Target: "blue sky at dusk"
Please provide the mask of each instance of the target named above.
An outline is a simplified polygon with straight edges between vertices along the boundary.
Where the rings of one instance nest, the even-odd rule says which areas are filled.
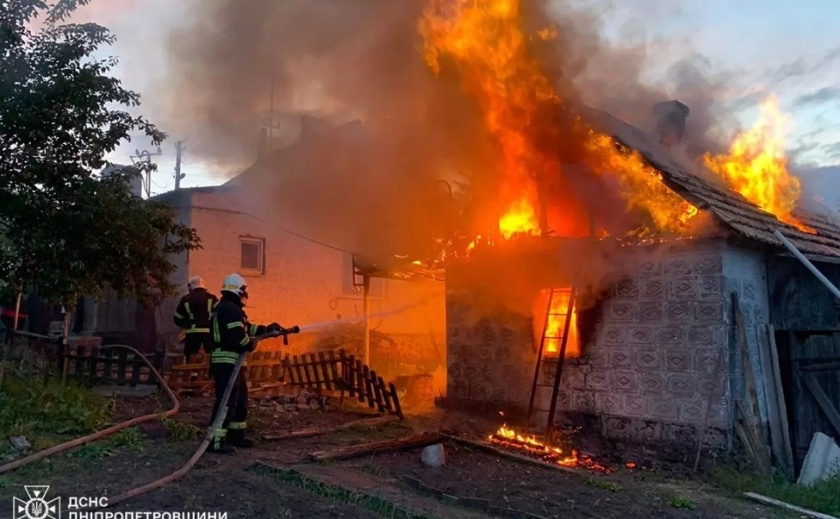
[[[765,93],[776,93],[783,111],[790,117],[789,152],[809,185],[819,185],[819,190],[834,189],[837,195],[827,195],[840,200],[840,39],[836,36],[840,21],[840,4],[835,0],[740,0],[736,2],[729,0],[567,0],[597,8],[604,21],[604,36],[615,42],[647,42],[649,50],[646,56],[654,65],[646,72],[652,79],[683,56],[694,55],[702,58],[710,75],[725,79],[728,94],[721,100],[745,127],[753,123],[759,103]],[[188,8],[201,0],[93,0],[92,5],[84,7],[77,18],[105,24],[115,32],[120,41],[109,52],[120,57],[121,63],[116,73],[130,87],[144,96],[143,114],[156,122],[170,118],[159,101],[166,93],[159,90],[165,82],[167,70],[165,46],[161,42],[170,27],[188,22]],[[190,136],[174,136],[164,144],[153,191],[161,192],[172,187],[172,165],[174,161],[174,140]],[[225,179],[207,174],[200,157],[190,155],[189,150],[185,157],[186,186],[217,184]],[[112,156],[114,162],[127,163],[132,152],[145,143],[131,142]]]

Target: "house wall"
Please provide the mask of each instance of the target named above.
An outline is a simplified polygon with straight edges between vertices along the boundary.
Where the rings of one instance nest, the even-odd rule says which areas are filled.
[[[682,442],[694,437],[697,424],[710,427],[706,441],[717,444],[724,442],[728,419],[727,390],[727,323],[724,318],[724,267],[722,243],[690,244],[652,251],[624,281],[611,287],[596,312],[594,335],[583,348],[583,358],[566,360],[558,403],[559,412],[598,416],[605,436],[654,443],[663,441]],[[527,408],[536,357],[531,316],[506,315],[503,309],[496,315],[477,315],[469,296],[470,289],[458,286],[448,272],[447,313],[449,360],[449,397],[490,406]],[[536,408],[548,409],[550,387],[539,391]],[[543,376],[546,383],[555,366],[545,363]],[[546,413],[536,417],[544,425]]]
[[[217,293],[223,278],[234,271],[242,274],[248,282],[249,293],[248,316],[254,322],[268,323],[275,321],[287,326],[346,321],[363,315],[362,295],[352,291],[351,264],[348,254],[291,234],[259,215],[236,195],[229,192],[193,193],[190,221],[202,239],[203,249],[190,253],[188,275],[202,275],[211,291]],[[443,282],[408,282],[376,279],[371,284],[381,283],[379,296],[371,296],[372,328],[389,336],[395,344],[379,341],[372,345],[371,366],[387,378],[423,372],[435,373],[435,390],[444,391],[446,364]],[[243,271],[241,267],[240,239],[243,235],[264,240],[264,274]],[[319,341],[327,340],[328,331],[316,330],[290,339],[290,351],[295,353],[313,349]],[[262,348],[283,348],[282,341],[266,341]]]

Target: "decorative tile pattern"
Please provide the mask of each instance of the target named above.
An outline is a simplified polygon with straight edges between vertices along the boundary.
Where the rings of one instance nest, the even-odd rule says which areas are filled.
[[[627,349],[620,349],[616,350],[611,350],[609,353],[610,365],[613,367],[628,367],[632,366],[632,357],[631,350]]]
[[[706,416],[706,400],[694,399],[681,402],[680,404],[679,417],[680,421],[688,423],[704,423]]]
[[[683,338],[683,328],[678,326],[667,326],[659,329],[657,335],[658,342],[661,344],[679,344]]]
[[[692,272],[692,264],[690,256],[676,255],[667,260],[665,268],[666,273],[673,275],[690,275]]]
[[[565,391],[561,391],[558,393],[557,404],[557,408],[564,410],[569,410],[573,409],[573,401],[571,393]]]
[[[722,259],[720,255],[715,253],[711,253],[696,258],[694,262],[694,269],[696,273],[701,275],[718,274],[722,272]]]
[[[627,392],[637,390],[637,385],[634,371],[613,371],[609,373],[610,388],[616,391],[622,391]]]
[[[620,396],[607,392],[603,393],[598,393],[596,396],[596,407],[598,412],[605,414],[620,414],[622,405]]]
[[[580,412],[595,412],[595,399],[593,394],[589,392],[575,392],[573,395],[573,409],[574,409]]]
[[[678,408],[677,403],[674,399],[660,398],[652,398],[649,404],[649,415],[653,418],[664,421],[672,421],[677,419],[678,415]]]
[[[668,297],[673,300],[691,300],[697,298],[697,289],[694,279],[690,278],[676,278],[669,281]]]
[[[604,419],[604,433],[607,438],[622,439],[626,439],[632,437],[631,423],[630,419],[618,417],[608,417]]]
[[[630,322],[634,320],[634,304],[630,302],[613,300],[607,303],[609,319],[615,322]]]
[[[638,385],[641,391],[647,394],[663,392],[666,388],[666,380],[664,375],[656,373],[641,373],[637,375]]]
[[[661,320],[664,315],[663,307],[661,302],[639,302],[639,322],[656,322]]]
[[[692,360],[691,356],[688,352],[678,351],[667,351],[665,357],[665,361],[666,369],[670,372],[690,372],[692,369]]]
[[[701,299],[716,299],[721,298],[723,294],[722,287],[723,281],[720,276],[704,276],[699,279],[698,284],[698,294]]]
[[[608,351],[603,349],[590,348],[588,354],[589,362],[589,366],[595,368],[604,367],[608,366],[609,360],[608,355]]]
[[[628,394],[630,395],[624,395],[622,399],[622,404],[623,414],[627,416],[644,416],[647,411],[647,402],[646,398],[638,395]]]
[[[636,367],[642,370],[654,370],[659,369],[662,365],[662,355],[660,351],[647,349],[645,350],[636,350],[634,353]]]
[[[657,278],[653,279],[642,280],[642,284],[641,297],[645,299],[660,299],[666,295],[666,283]]]
[[[692,327],[688,328],[687,335],[688,343],[691,345],[698,345],[709,346],[713,344],[713,330],[707,326],[700,326],[698,327]]]
[[[604,390],[608,389],[609,385],[607,376],[609,372],[598,370],[592,370],[586,377],[585,386],[587,390]]]
[[[697,392],[702,395],[706,396],[716,394],[723,394],[723,373],[707,377],[698,377],[697,382]]]
[[[691,319],[691,305],[687,302],[672,302],[665,305],[665,316],[670,321],[685,321]]]
[[[620,282],[615,285],[615,297],[618,299],[636,299],[639,295],[639,288],[636,280],[631,279],[627,279]]]
[[[600,332],[600,342],[604,344],[622,344],[624,341],[625,331],[626,327],[622,326],[608,325],[602,325]]]
[[[627,341],[631,344],[652,344],[653,340],[653,329],[648,326],[638,326],[629,328]]]
[[[707,374],[722,373],[724,367],[722,361],[722,351],[717,348],[699,348],[695,350],[695,365],[698,373]]]
[[[585,379],[583,373],[578,369],[567,369],[573,366],[567,366],[563,371],[561,379],[561,384],[564,389],[568,389],[583,390],[585,386]]]
[[[695,391],[695,387],[696,383],[693,375],[687,375],[676,374],[668,376],[668,388],[669,392],[679,395],[693,394]]]
[[[663,424],[661,422],[649,420],[634,420],[631,425],[631,429],[634,440],[645,443],[655,443],[661,441],[662,437]]]
[[[720,302],[715,302],[699,301],[695,307],[695,317],[698,322],[720,323],[723,319],[723,304]]]
[[[639,267],[639,272],[640,276],[646,276],[657,275],[661,273],[662,268],[662,264],[657,261],[643,261]]]
[[[757,295],[757,291],[756,286],[754,281],[750,279],[743,280],[743,296],[746,301],[754,301]]]

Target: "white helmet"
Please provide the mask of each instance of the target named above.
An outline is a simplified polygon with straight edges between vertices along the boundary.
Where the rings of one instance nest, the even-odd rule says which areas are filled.
[[[234,273],[227,276],[223,281],[221,291],[231,293],[237,296],[241,299],[247,299],[247,285],[245,279],[239,274]]]
[[[194,276],[189,279],[187,284],[188,290],[192,290],[196,288],[205,288],[205,283],[202,277],[198,276]]]

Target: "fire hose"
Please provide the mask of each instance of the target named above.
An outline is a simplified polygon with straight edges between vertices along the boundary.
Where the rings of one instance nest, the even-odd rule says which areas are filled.
[[[128,427],[159,418],[161,413],[154,413],[134,418],[93,433],[43,450],[5,465],[0,466],[0,475],[57,453],[65,451],[105,437]],[[173,406],[162,415],[167,418],[177,413],[180,407],[180,403],[174,393],[165,382],[163,378],[145,356],[132,347],[120,345],[103,346],[100,350],[118,348],[130,351],[148,367],[158,380],[170,399]]]
[[[130,490],[107,500],[109,507],[121,502],[159,488],[184,476],[203,455],[216,435],[216,431],[220,428],[227,413],[227,405],[235,382],[248,353],[243,351],[239,356],[227,384],[216,415],[201,444],[186,464],[174,472],[167,476]],[[255,344],[264,339],[282,337],[285,345],[288,345],[288,334],[300,333],[300,327],[296,326],[289,328],[283,328],[279,331],[273,331],[253,338]]]

